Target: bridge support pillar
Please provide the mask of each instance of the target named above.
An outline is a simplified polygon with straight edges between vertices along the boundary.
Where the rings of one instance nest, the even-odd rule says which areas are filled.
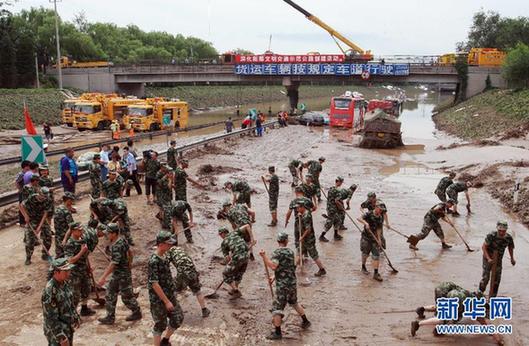
[[[144,97],[145,95],[145,84],[143,83],[118,83],[117,86],[117,91],[120,93],[127,95],[133,95],[139,97]]]
[[[297,108],[297,107],[299,100],[299,81],[292,81],[290,77],[285,77],[283,80],[282,84],[286,87],[287,93],[288,98],[289,96],[290,109],[290,113],[294,113]]]

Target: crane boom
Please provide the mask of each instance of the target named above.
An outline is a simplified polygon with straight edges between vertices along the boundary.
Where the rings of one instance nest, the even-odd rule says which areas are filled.
[[[309,12],[297,4],[290,0],[283,0],[288,4],[300,12],[308,19],[328,32],[335,40],[337,39],[349,47],[353,51],[361,55],[364,55],[372,57],[370,51],[365,51],[360,47],[352,42],[337,31]],[[337,42],[338,46],[342,51],[345,54],[344,50],[341,47]]]

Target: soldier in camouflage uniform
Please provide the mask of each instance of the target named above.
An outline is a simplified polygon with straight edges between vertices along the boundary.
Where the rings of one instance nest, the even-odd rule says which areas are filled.
[[[167,163],[161,163],[159,172],[157,173],[156,180],[157,178],[156,201],[157,205],[159,206],[161,210],[168,204],[172,201],[173,197],[172,191],[173,187],[173,181],[174,177],[173,174],[173,170],[169,167]]]
[[[223,210],[227,210],[226,211],[227,218],[231,225],[233,229],[243,226],[247,224],[251,226],[252,221],[255,217],[255,213],[252,209],[248,208],[246,204],[236,204],[232,206],[231,202],[228,200],[223,203]]]
[[[33,174],[31,178],[30,183],[25,185],[22,187],[21,196],[21,201],[22,201],[26,199],[32,194],[34,194],[39,193],[41,188],[39,184],[40,180],[39,176],[35,174]]]
[[[80,222],[75,222],[70,225],[71,234],[64,248],[64,254],[68,259],[69,263],[76,264],[71,273],[70,282],[73,292],[73,305],[75,309],[81,301],[81,307],[80,316],[89,316],[95,314],[95,311],[89,308],[87,303],[91,288],[89,261],[88,259],[89,251],[87,244],[83,237],[84,229]]]
[[[449,199],[446,203],[439,203],[434,206],[428,211],[424,217],[424,222],[420,233],[416,234],[415,236],[419,241],[425,239],[432,229],[442,242],[442,249],[448,249],[452,247],[445,242],[444,234],[441,226],[438,219],[441,219],[449,224],[453,226],[452,222],[446,217],[448,210],[454,205],[453,200]],[[419,250],[414,244],[410,243],[409,248],[415,250]]]
[[[74,222],[72,215],[72,207],[75,197],[73,193],[69,192],[65,192],[63,196],[63,204],[57,207],[54,214],[55,245],[56,258],[63,257],[64,250],[63,249],[63,241],[65,236],[69,229],[69,225]]]
[[[52,261],[50,270],[52,276],[43,290],[41,301],[43,312],[43,327],[44,333],[49,345],[54,346],[73,345],[74,328],[79,327],[80,319],[73,303],[73,296],[71,288],[68,282],[70,271],[73,266],[64,258],[59,258]]]
[[[238,203],[245,203],[251,209],[251,189],[249,185],[246,181],[238,180],[233,181],[235,182],[227,181],[224,185],[225,188],[233,192],[233,204]]]
[[[278,247],[273,253],[271,258],[268,258],[264,250],[259,252],[264,261],[264,265],[275,271],[275,277],[268,278],[271,284],[275,279],[276,283],[275,298],[271,312],[273,316],[272,322],[276,330],[266,337],[272,340],[282,339],[281,325],[284,315],[283,311],[287,303],[292,306],[301,317],[302,321],[301,328],[306,329],[311,325],[310,321],[306,318],[305,312],[302,306],[297,302],[297,293],[295,255],[293,251],[287,247],[288,243],[288,235],[283,232],[279,232],[277,236]]]
[[[285,229],[289,222],[292,212],[294,212],[294,226],[295,244],[296,248],[299,248],[299,239],[300,235],[299,226],[299,219],[297,210],[295,206],[298,204],[303,204],[305,207],[305,209],[312,212],[316,210],[316,206],[311,199],[304,196],[303,190],[301,186],[297,186],[294,190],[295,190],[295,198],[290,202],[288,212],[287,210],[285,221]],[[302,249],[304,257],[307,254],[306,247]]]
[[[95,221],[102,224],[106,224],[111,221],[112,217],[112,209],[109,207],[113,204],[112,201],[104,197],[102,197],[95,200],[91,201],[90,205],[90,209],[91,213],[90,220],[89,222],[91,223]],[[97,222],[96,225],[97,227]]]
[[[201,308],[203,318],[210,316],[210,311],[206,306],[204,296],[201,291],[201,286],[199,278],[199,274],[190,256],[181,248],[177,246],[173,246],[166,254],[166,258],[173,264],[176,269],[177,273],[175,280],[176,291],[180,292],[189,287],[194,295],[195,295]]]
[[[371,255],[374,272],[373,278],[378,281],[383,281],[383,280],[378,271],[379,266],[380,248],[379,244],[381,244],[384,249],[385,247],[385,240],[383,236],[383,204],[377,203],[372,211],[365,213],[361,218],[356,219],[364,225],[364,229],[362,233],[360,244],[360,248],[362,255],[362,273],[369,274],[369,272],[366,267],[367,258]]]
[[[321,157],[317,160],[319,161],[313,160],[311,160],[303,164],[305,165],[302,165],[308,169],[308,173],[312,175],[313,179],[315,193],[319,202],[321,202],[321,188],[319,178],[322,171],[322,165],[325,161],[325,157]]]
[[[177,242],[171,233],[166,231],[160,231],[156,238],[156,250],[151,256],[148,263],[148,288],[151,314],[154,322],[153,333],[154,345],[170,345],[169,339],[176,329],[180,327],[184,318],[183,312],[176,298],[175,288],[175,284],[171,274],[170,265],[165,255],[168,250]],[[162,334],[165,330],[165,335],[162,340]]]
[[[299,160],[293,160],[289,163],[288,167],[291,174],[293,178],[293,181],[291,185],[293,187],[297,186],[300,180],[301,173],[303,166],[301,161]]]
[[[132,311],[130,315],[126,317],[125,321],[135,321],[142,318],[142,314],[139,306],[133,291],[131,271],[132,255],[129,245],[124,238],[119,237],[119,229],[118,225],[114,223],[109,223],[107,230],[107,235],[110,242],[110,256],[111,260],[104,273],[98,281],[98,285],[103,286],[106,282],[109,275],[110,277],[106,292],[106,307],[107,315],[97,320],[102,324],[109,325],[114,324],[115,318],[115,312],[118,294],[121,294],[122,301],[126,307]]]
[[[341,185],[342,185],[344,179],[340,176],[338,176],[335,181],[335,186],[329,189],[327,196],[327,219],[325,224],[324,229],[319,238],[320,241],[326,242],[330,241],[324,236],[333,226],[334,230],[334,240],[342,240],[343,238],[338,232],[342,224],[342,220],[340,212],[343,212],[344,208],[342,201],[343,197]]]
[[[271,166],[268,169],[269,177],[261,177],[265,182],[269,184],[268,188],[269,200],[269,209],[271,213],[272,219],[268,227],[275,227],[277,224],[277,209],[279,193],[279,179],[275,172],[275,167]]]
[[[239,232],[229,232],[227,228],[223,227],[218,230],[218,234],[222,238],[221,249],[227,264],[223,272],[224,282],[228,284],[232,289],[229,293],[232,297],[232,299],[236,299],[242,296],[242,295],[239,289],[239,285],[247,268],[249,256],[248,246],[242,237],[241,237]]]
[[[203,188],[203,186],[197,181],[193,179],[189,176],[185,170],[189,167],[188,162],[185,158],[179,161],[180,167],[176,167],[174,174],[174,180],[175,200],[180,200],[187,201],[187,180],[193,184],[198,187]]]
[[[489,282],[493,267],[495,264],[494,282],[490,284],[493,285],[492,294],[491,296],[497,296],[498,291],[501,280],[503,256],[506,248],[508,249],[510,257],[511,263],[513,266],[517,263],[514,258],[514,242],[512,236],[507,233],[508,225],[506,221],[497,221],[497,230],[488,234],[482,246],[483,254],[483,259],[482,266],[483,270],[482,274],[482,278],[479,284],[479,288],[481,292],[485,292],[486,287]]]
[[[299,242],[302,247],[302,251],[305,250],[307,254],[311,257],[318,267],[320,269],[314,275],[318,277],[326,275],[326,271],[322,263],[316,248],[316,240],[312,217],[311,212],[307,209],[303,203],[294,205],[296,209],[299,220],[299,231],[300,235]],[[303,260],[300,256],[299,260],[302,261]],[[298,249],[298,254],[299,252],[299,246]]]
[[[446,190],[449,186],[453,184],[453,180],[456,176],[455,172],[451,172],[448,176],[442,178],[439,182],[434,192],[437,195],[441,202],[445,202],[447,201],[446,194]]]
[[[388,229],[390,226],[387,212],[387,208],[384,202],[383,202],[379,199],[377,197],[375,192],[369,192],[367,195],[367,199],[363,202],[362,202],[360,207],[360,211],[362,215],[365,213],[365,209],[367,209],[367,211],[372,211],[374,210],[376,205],[379,204],[381,207],[385,225]]]
[[[112,211],[112,219],[115,219],[115,222],[119,225],[120,229],[120,234],[122,234],[127,241],[129,245],[134,246],[135,244],[132,237],[131,232],[130,223],[130,219],[128,215],[128,210],[126,202],[123,199],[119,198],[114,200],[107,200],[110,207]]]
[[[309,173],[305,175],[305,182],[303,182],[300,186],[303,192],[304,196],[313,201],[314,205],[317,206],[317,193],[316,188],[314,184],[314,179],[312,174]]]
[[[27,226],[24,233],[24,240],[26,256],[25,264],[27,265],[31,264],[31,258],[35,247],[39,242],[37,236],[40,236],[43,242],[42,257],[43,260],[47,260],[48,256],[45,248],[48,249],[51,245],[51,231],[47,220],[46,201],[47,197],[40,188],[37,193],[33,193],[20,203],[20,210],[25,219],[25,223]]]
[[[190,228],[194,226],[192,209],[189,203],[183,201],[177,200],[179,201],[171,201],[171,203],[167,205],[164,211],[163,229],[172,231],[170,232],[174,234],[178,245],[178,234],[183,231],[188,243],[193,243],[192,233]]]
[[[167,151],[167,163],[170,168],[174,170],[177,166],[177,160],[178,154],[176,148],[176,143],[175,139],[170,141],[170,146]]]
[[[358,186],[356,184],[352,184],[348,189],[342,188],[341,190],[342,200],[345,201],[345,206],[346,204],[345,210],[339,210],[340,218],[341,216],[341,221],[340,230],[347,230],[347,229],[344,225],[346,210],[350,210],[350,202],[354,193],[356,190]]]
[[[91,194],[92,198],[95,199],[102,197],[102,186],[103,184],[101,178],[101,165],[100,154],[94,154],[93,159],[89,166],[89,173],[90,181],[92,189]]]
[[[49,189],[53,188],[53,181],[54,180],[49,177],[49,167],[46,165],[40,165],[38,170],[40,178],[39,181],[39,185],[42,187],[48,187]]]
[[[446,190],[448,197],[454,201],[453,212],[453,216],[459,216],[457,207],[458,203],[458,195],[460,192],[464,192],[466,197],[467,203],[467,208],[470,209],[471,202],[470,201],[470,197],[468,189],[473,186],[473,183],[469,181],[467,182],[463,182],[455,182],[448,186]]]
[[[160,168],[160,163],[157,158],[157,153],[151,151],[150,155],[146,156],[143,162],[145,174],[146,196],[147,200],[147,204],[152,205],[153,201],[150,196],[151,194],[151,190],[152,188],[153,199],[157,198],[156,197],[156,175]]]
[[[108,179],[104,182],[102,186],[103,192],[103,196],[111,200],[123,197],[123,182],[122,178],[118,179],[118,173],[114,170],[110,170],[108,173]]]
[[[54,200],[51,191],[48,187],[42,187],[41,190],[45,197],[44,202],[39,205],[42,214],[44,218],[44,221],[41,228],[40,235],[42,242],[43,247],[42,250],[42,259],[47,261],[48,256],[52,243],[52,234],[51,223],[55,210]]]

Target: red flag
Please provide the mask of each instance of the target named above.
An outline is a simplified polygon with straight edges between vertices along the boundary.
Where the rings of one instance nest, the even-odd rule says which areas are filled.
[[[31,119],[27,105],[24,102],[24,112],[25,122],[26,132],[30,135],[37,135],[37,132],[35,128]]]

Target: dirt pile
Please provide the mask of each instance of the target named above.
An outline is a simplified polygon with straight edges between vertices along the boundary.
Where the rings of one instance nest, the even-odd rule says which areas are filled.
[[[201,175],[217,175],[231,173],[237,172],[242,170],[239,168],[227,167],[218,165],[214,166],[210,164],[206,164],[199,167],[198,172]]]
[[[234,153],[226,149],[216,145],[211,145],[211,144],[204,147],[197,148],[186,152],[186,159],[190,159],[189,160],[197,158],[207,154],[222,155],[234,155]]]

